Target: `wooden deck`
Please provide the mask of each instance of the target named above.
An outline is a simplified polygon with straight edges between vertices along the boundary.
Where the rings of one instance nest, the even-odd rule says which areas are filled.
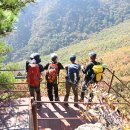
[[[38,115],[38,118],[58,118],[56,119],[51,119],[47,120],[47,119],[42,120],[38,120],[39,130],[73,130],[79,126],[80,125],[84,124],[84,122],[80,119],[75,119],[71,120],[67,119],[66,120],[58,119],[59,118],[65,118],[72,117],[76,118],[74,117],[80,118],[79,111],[80,109],[84,109],[84,106],[82,105],[81,104],[79,109],[75,107],[74,108],[74,104],[70,104],[69,107],[66,108],[63,104],[57,103],[54,105],[53,105],[49,103],[45,103],[47,104],[43,104],[41,109],[37,111]],[[42,99],[43,101],[47,101],[48,99],[47,97],[43,97]],[[73,101],[73,97],[70,97],[69,101]],[[63,101],[63,97],[60,97],[60,100]]]
[[[59,103],[57,103],[54,105],[53,105],[49,103],[44,103],[40,109],[37,109],[37,117],[40,118],[56,118],[55,120],[53,119],[49,120],[51,119],[38,120],[39,130],[73,130],[84,123],[82,120],[78,119],[71,120],[67,119],[67,120],[58,119],[58,118],[62,118],[75,117],[80,118],[79,111],[79,110],[80,109],[84,109],[84,106],[82,105],[81,104],[79,109],[74,107],[74,104],[70,104],[68,108],[66,108],[63,104]],[[22,105],[29,104],[29,98],[23,98],[19,99],[13,100],[10,102],[12,107],[9,107],[2,110],[4,111],[0,111],[0,130],[29,130],[29,107],[27,106],[17,107],[13,107],[13,105]],[[48,98],[49,97],[42,97],[42,101],[49,101]],[[70,96],[69,101],[73,101],[73,97],[71,97]],[[60,100],[63,101],[63,98],[65,97],[60,97]],[[8,114],[5,114],[6,113]]]
[[[26,105],[24,104],[28,105],[29,103],[29,98],[22,98],[20,99],[16,99],[10,100],[9,105],[11,107],[0,107],[0,130],[29,130],[29,106],[20,106],[20,107],[16,105]],[[9,104],[8,103],[6,104],[5,102],[5,106]]]

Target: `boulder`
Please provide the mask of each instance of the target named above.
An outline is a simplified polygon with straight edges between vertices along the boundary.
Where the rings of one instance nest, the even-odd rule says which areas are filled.
[[[87,124],[84,124],[75,129],[76,130],[106,130],[104,126],[100,123],[91,124],[85,123]]]

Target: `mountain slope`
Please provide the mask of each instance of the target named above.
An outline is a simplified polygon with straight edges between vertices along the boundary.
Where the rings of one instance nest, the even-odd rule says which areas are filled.
[[[92,37],[87,40],[82,41],[79,43],[65,47],[55,52],[59,55],[59,60],[64,63],[70,62],[69,61],[69,57],[71,54],[75,54],[77,55],[77,59],[79,62],[80,63],[87,61],[88,61],[88,53],[91,51],[96,51],[98,54],[98,59],[101,60],[102,58],[102,62],[106,63],[108,67],[109,67],[116,70],[117,73],[121,76],[130,76],[130,63],[129,65],[130,59],[130,52],[129,54],[130,48],[130,28],[128,28],[130,25],[130,21],[126,21],[122,23],[120,23],[120,24],[107,29],[105,29],[98,33],[93,35]],[[44,56],[46,57],[42,57],[42,61],[45,63],[49,61],[50,57],[51,56]]]
[[[38,4],[31,7],[31,6],[25,9],[25,13],[23,13],[20,17],[18,24],[18,32],[16,32],[13,36],[9,36],[7,41],[10,44],[14,47],[14,51],[13,52],[10,56],[11,60],[17,60],[17,61],[22,59],[26,56],[30,56],[30,53],[38,51],[39,52],[43,55],[46,55],[60,48],[62,48],[71,44],[76,43],[82,40],[87,39],[90,35],[103,29],[110,26],[115,25],[125,20],[130,18],[130,0],[110,0],[112,1],[104,0],[52,0],[45,0],[38,3]]]

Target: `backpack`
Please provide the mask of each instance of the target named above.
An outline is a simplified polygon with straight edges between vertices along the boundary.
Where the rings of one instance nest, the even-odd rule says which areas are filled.
[[[80,71],[79,67],[80,68],[78,64],[71,64],[69,65],[68,66],[67,79],[67,81],[74,83],[78,82],[80,80],[79,73],[79,69]],[[77,82],[77,80],[78,80],[78,81]]]
[[[96,81],[100,81],[102,79],[103,71],[103,66],[101,65],[94,65],[92,69],[95,75],[95,77]]]
[[[28,67],[27,77],[27,81],[30,86],[38,87],[40,84],[40,80],[41,76],[39,66],[36,64],[29,64]]]
[[[46,79],[48,83],[54,83],[57,77],[58,71],[58,65],[53,63],[50,63],[48,67],[48,69],[46,75]]]

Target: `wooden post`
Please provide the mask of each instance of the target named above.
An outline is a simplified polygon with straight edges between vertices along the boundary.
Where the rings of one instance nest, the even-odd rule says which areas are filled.
[[[109,94],[112,86],[112,84],[115,72],[114,70],[112,73],[111,83],[110,81],[110,83],[108,92]]]
[[[29,103],[29,130],[34,130],[33,120],[32,109],[32,104],[33,100],[32,102],[33,98],[31,96]]]
[[[37,107],[35,102],[33,100],[32,105],[32,112],[33,120],[33,124],[34,130],[38,130],[38,126],[37,113]]]

